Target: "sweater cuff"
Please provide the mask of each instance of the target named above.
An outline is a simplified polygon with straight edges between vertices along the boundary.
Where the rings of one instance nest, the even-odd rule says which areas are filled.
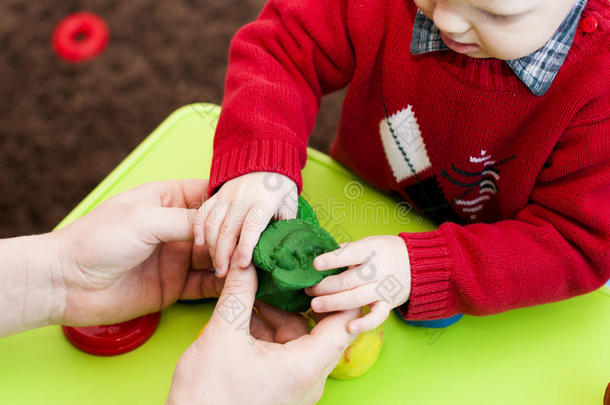
[[[408,302],[396,309],[404,319],[414,320],[437,319],[449,316],[450,277],[451,259],[447,242],[443,234],[439,230],[430,232],[416,233],[400,233],[399,235],[405,241],[409,256],[411,271],[411,292]]]
[[[208,190],[208,196],[212,196],[219,186],[236,177],[253,172],[264,171],[283,174],[291,179],[296,183],[299,195],[302,189],[302,181],[301,172],[306,160],[306,152],[289,143],[272,140],[264,139],[219,152],[214,153],[211,166]]]

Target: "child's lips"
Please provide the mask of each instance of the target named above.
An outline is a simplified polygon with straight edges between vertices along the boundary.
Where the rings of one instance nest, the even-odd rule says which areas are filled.
[[[472,52],[478,49],[480,47],[476,44],[467,44],[455,41],[447,36],[441,32],[441,37],[444,43],[450,48],[456,52],[461,53],[467,53]]]

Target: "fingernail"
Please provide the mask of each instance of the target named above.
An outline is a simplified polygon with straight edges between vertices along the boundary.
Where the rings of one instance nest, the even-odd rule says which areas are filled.
[[[245,256],[241,256],[238,263],[240,266],[240,267],[244,268],[248,266],[248,260]]]
[[[348,332],[353,335],[357,334],[358,332],[358,327],[353,325],[349,325],[348,328]]]
[[[318,312],[321,308],[321,306],[319,302],[314,300],[314,301],[311,302],[311,308],[316,312]]]
[[[196,244],[199,245],[203,245],[204,243],[203,238],[201,237],[197,237],[196,240]]]
[[[325,261],[322,259],[319,258],[315,260],[315,266],[316,268],[320,268],[324,266],[325,265]]]

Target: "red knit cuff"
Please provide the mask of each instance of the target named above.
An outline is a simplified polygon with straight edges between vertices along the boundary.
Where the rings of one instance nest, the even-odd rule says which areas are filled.
[[[212,161],[208,190],[209,197],[224,183],[236,177],[249,173],[259,171],[265,171],[283,174],[293,180],[297,184],[299,194],[302,189],[302,182],[301,171],[305,164],[306,154],[294,145],[281,141],[264,139],[253,142],[220,152],[215,152]]]
[[[407,303],[397,308],[398,312],[406,319],[413,320],[438,319],[448,316],[451,260],[448,245],[443,234],[439,231],[419,233],[400,233],[399,235],[405,241],[408,251],[411,269],[411,290],[410,297]]]

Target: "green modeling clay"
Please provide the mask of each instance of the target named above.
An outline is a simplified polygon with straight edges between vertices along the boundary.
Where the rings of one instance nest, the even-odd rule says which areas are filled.
[[[339,248],[337,243],[328,232],[318,226],[316,217],[311,208],[304,200],[299,198],[299,212],[297,219],[273,222],[266,229],[262,234],[253,252],[253,261],[256,267],[259,280],[257,298],[287,311],[306,311],[310,305],[311,298],[304,293],[303,288],[315,285],[327,276],[339,273],[346,268],[320,272],[313,268],[313,259],[323,253]]]
[[[314,225],[319,225],[317,217],[314,212],[312,208],[302,196],[298,196],[298,204],[297,219],[302,219]]]

